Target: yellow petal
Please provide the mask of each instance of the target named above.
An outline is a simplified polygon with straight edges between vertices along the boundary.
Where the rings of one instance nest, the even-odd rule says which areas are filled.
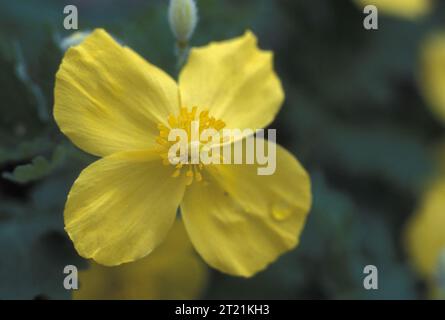
[[[248,128],[254,129],[266,127],[272,121],[279,110],[284,99],[284,93],[280,81],[273,69],[273,56],[271,52],[258,49],[256,37],[250,32],[246,32],[244,36],[226,41],[212,43],[204,47],[192,49],[187,63],[180,74],[179,84],[183,106],[191,107],[196,106],[201,110],[210,109],[210,115],[225,122],[228,128],[237,128],[241,129]]]
[[[429,289],[429,294],[428,298],[432,300],[445,300],[445,288],[442,287],[437,285],[438,284],[430,284]]]
[[[62,132],[66,135],[80,148],[94,155],[103,156],[120,151],[145,149],[155,144],[155,138],[158,133],[157,127],[158,123],[166,123],[167,118],[170,113],[176,113],[179,109],[179,97],[176,83],[166,73],[147,62],[130,49],[122,46],[115,42],[104,30],[97,29],[79,45],[68,50],[56,75],[54,117]]]
[[[86,258],[91,258],[104,265],[115,265],[139,259],[147,255],[163,241],[175,218],[177,209],[184,193],[185,185],[185,179],[170,177],[174,169],[172,166],[163,166],[158,154],[145,151],[131,151],[114,154],[104,158],[92,164],[84,170],[74,184],[69,194],[65,209],[65,228],[73,242],[79,254]]]
[[[442,71],[445,70],[445,32],[437,33],[431,36],[427,39],[422,47],[421,54],[420,77],[420,86],[423,92],[425,98],[435,114],[439,119],[445,123],[445,72]]]
[[[191,240],[197,250],[209,265],[225,273],[248,277],[263,269],[285,252],[295,247],[298,243],[311,203],[310,180],[305,170],[292,155],[277,145],[277,165],[275,174],[267,176],[257,176],[257,165],[221,165],[207,168],[203,180],[208,183],[193,183],[186,192],[181,208],[183,220]]]
[[[92,262],[89,269],[79,272],[80,288],[73,292],[73,299],[80,300],[92,299],[96,300],[102,299],[198,299],[206,284],[208,276],[208,269],[195,253],[186,233],[182,223],[179,219],[174,224],[165,241],[148,256],[138,261],[114,267],[106,267]]]
[[[432,11],[432,0],[356,0],[361,6],[374,5],[378,8],[379,12],[381,12],[410,19],[415,19],[425,15]]]
[[[406,242],[409,253],[414,265],[423,276],[432,280],[436,272],[439,265],[439,257],[441,253],[445,251],[445,179],[434,183],[426,192],[418,210],[412,218],[407,227],[406,234]]]

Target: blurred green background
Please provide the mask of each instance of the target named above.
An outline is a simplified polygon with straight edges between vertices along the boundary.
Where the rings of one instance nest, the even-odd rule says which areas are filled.
[[[257,34],[261,47],[275,51],[275,66],[286,90],[286,103],[271,127],[277,128],[278,142],[293,152],[310,172],[313,185],[314,204],[298,248],[282,257],[265,271],[250,279],[234,278],[212,270],[209,282],[202,298],[335,299],[414,299],[428,297],[426,286],[410,266],[402,240],[404,225],[415,209],[426,181],[433,174],[432,149],[445,135],[444,127],[434,117],[419,93],[416,77],[419,58],[419,43],[434,29],[445,25],[445,3],[438,1],[435,10],[425,19],[413,21],[379,14],[379,31],[365,31],[362,25],[364,15],[355,2],[347,0],[197,0],[201,19],[190,44],[196,46],[241,35],[248,28]],[[63,29],[63,9],[66,4],[76,4],[79,10],[79,30],[88,30],[102,26],[120,41],[172,75],[177,75],[174,41],[166,19],[168,1],[128,0],[26,1],[3,1],[0,5],[0,184],[0,299],[31,299],[35,298],[70,299],[71,293],[63,288],[63,267],[69,263],[85,269],[86,263],[75,252],[63,229],[63,208],[69,188],[82,169],[95,159],[75,148],[58,130],[52,117],[54,77],[63,55],[59,47],[60,40],[71,33]],[[369,264],[379,267],[379,290],[363,290],[363,267]]]

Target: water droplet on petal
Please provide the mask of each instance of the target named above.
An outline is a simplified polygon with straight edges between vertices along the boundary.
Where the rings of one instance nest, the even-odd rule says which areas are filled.
[[[289,218],[291,215],[293,211],[291,206],[282,204],[280,205],[274,205],[272,209],[272,214],[273,218],[279,221],[283,221]]]

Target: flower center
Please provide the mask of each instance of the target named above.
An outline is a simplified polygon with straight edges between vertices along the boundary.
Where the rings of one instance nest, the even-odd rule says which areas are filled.
[[[185,173],[187,186],[191,184],[195,181],[200,182],[202,179],[201,171],[205,165],[199,160],[194,162],[192,155],[198,153],[209,141],[209,135],[202,139],[202,133],[206,130],[214,130],[214,132],[219,132],[225,127],[225,123],[221,120],[216,119],[210,116],[208,110],[202,111],[197,115],[197,107],[193,107],[189,112],[187,108],[183,107],[177,116],[171,114],[168,118],[168,127],[163,124],[158,124],[159,134],[156,140],[158,147],[158,151],[162,160],[164,165],[174,165],[176,170],[172,173],[172,177],[178,177]],[[172,134],[174,129],[178,129],[185,134],[186,149],[185,156],[181,153],[179,149],[172,153],[172,147],[179,142],[180,139],[179,135],[172,139]]]

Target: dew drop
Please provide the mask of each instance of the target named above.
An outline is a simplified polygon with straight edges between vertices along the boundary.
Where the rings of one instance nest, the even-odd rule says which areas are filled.
[[[283,221],[287,219],[291,216],[293,210],[292,209],[289,205],[274,205],[272,209],[272,217],[278,221]]]

